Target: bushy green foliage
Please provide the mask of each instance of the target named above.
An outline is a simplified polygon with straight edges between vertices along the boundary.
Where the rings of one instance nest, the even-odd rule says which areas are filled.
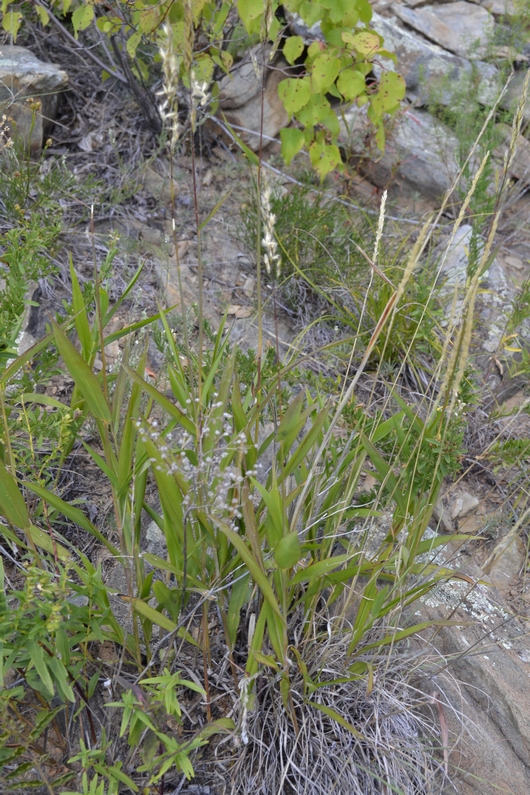
[[[135,0],[133,4],[118,0],[102,5],[80,0],[53,0],[49,8],[37,3],[33,8],[42,25],[50,25],[50,15],[60,15],[76,36],[92,27],[104,39],[107,54],[114,36],[124,37],[127,55],[133,60],[133,69],[143,82],[152,78],[152,65],[160,57],[155,48],[164,27],[161,51],[165,76],[171,75],[171,90],[162,103],[162,117],[176,122],[178,106],[175,94],[179,81],[189,93],[189,102],[193,128],[196,123],[197,110],[205,105],[210,95],[214,100],[211,111],[215,113],[218,77],[229,72],[234,60],[233,51],[258,42],[272,42],[274,51],[280,47],[291,68],[289,75],[278,85],[279,96],[289,114],[298,124],[281,131],[282,153],[287,163],[305,146],[308,150],[312,165],[321,177],[341,165],[341,155],[338,147],[339,119],[328,98],[329,94],[343,102],[354,102],[368,106],[368,116],[374,125],[376,143],[384,150],[384,120],[397,111],[405,92],[405,81],[394,71],[384,72],[379,81],[366,82],[375,58],[396,56],[385,51],[382,37],[369,27],[372,12],[369,0],[336,0],[309,3],[301,0],[243,0],[222,2],[199,0],[165,0],[154,5],[146,0]],[[15,40],[25,15],[11,0],[6,0],[2,12],[2,26]],[[299,19],[308,29],[319,23],[320,39],[309,43],[300,35],[285,35],[288,20]],[[108,74],[116,74],[110,65]]]

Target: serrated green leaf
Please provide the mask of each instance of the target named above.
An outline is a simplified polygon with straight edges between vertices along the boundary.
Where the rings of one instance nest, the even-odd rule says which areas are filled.
[[[286,41],[283,47],[283,54],[289,64],[293,65],[303,52],[304,48],[304,43],[301,36],[291,36]]]
[[[321,124],[331,111],[331,107],[329,102],[323,94],[315,93],[310,98],[309,102],[296,114],[296,118],[303,124],[306,126],[312,126]]]

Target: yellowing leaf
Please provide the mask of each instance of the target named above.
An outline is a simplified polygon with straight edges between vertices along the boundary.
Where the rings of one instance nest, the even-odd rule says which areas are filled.
[[[341,162],[341,157],[339,149],[336,145],[329,145],[325,143],[314,142],[309,148],[309,152],[312,165],[319,174],[322,181],[327,174],[338,166]]]
[[[308,104],[311,98],[311,87],[308,78],[303,78],[299,79],[295,78],[289,78],[280,82],[278,89],[278,94],[286,110],[290,116],[297,113]]]
[[[364,31],[354,34],[346,31],[342,33],[342,40],[353,47],[355,51],[364,56],[374,55],[379,49],[381,45],[381,39],[377,33],[369,31]]]
[[[339,58],[332,56],[328,53],[324,52],[317,56],[314,61],[311,68],[312,89],[320,92],[324,91],[334,83],[338,75],[339,69]]]

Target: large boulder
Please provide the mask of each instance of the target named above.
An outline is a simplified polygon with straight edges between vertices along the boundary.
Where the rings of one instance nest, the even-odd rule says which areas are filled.
[[[0,50],[0,114],[6,116],[12,134],[16,135],[33,155],[38,154],[42,147],[44,134],[48,125],[56,116],[59,92],[67,86],[68,80],[67,73],[54,64],[42,62],[28,48],[12,45],[1,45]]]
[[[485,105],[493,105],[499,90],[499,81],[498,70],[494,65],[480,61],[473,64],[467,59],[447,51],[399,25],[395,17],[383,17],[374,12],[370,26],[383,37],[386,48],[397,56],[397,65],[389,59],[380,59],[385,69],[397,70],[405,78],[408,98],[415,103],[424,104],[434,99],[438,103],[447,105],[453,101],[455,85],[462,84],[473,86],[479,101]],[[382,70],[380,65],[374,64],[374,72],[378,78]]]
[[[456,0],[455,2],[426,6],[419,8],[413,9],[397,3],[392,4],[392,10],[401,20],[414,29],[445,49],[462,57],[474,56],[483,57],[486,53],[493,30],[494,24],[493,17],[484,7],[461,0]]]

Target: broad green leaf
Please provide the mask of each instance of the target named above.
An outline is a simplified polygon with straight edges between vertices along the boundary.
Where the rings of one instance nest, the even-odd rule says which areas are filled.
[[[308,102],[296,115],[297,120],[306,126],[312,126],[320,124],[329,114],[331,110],[330,103],[323,94],[312,94]]]
[[[339,72],[339,59],[327,52],[323,52],[315,58],[311,67],[311,79],[313,91],[324,92],[335,82]]]
[[[291,78],[281,81],[278,87],[278,94],[289,116],[296,114],[307,105],[311,98],[311,85],[308,77],[304,78]]]
[[[385,113],[393,113],[399,106],[399,104],[405,95],[406,85],[403,77],[395,72],[386,72],[381,75],[377,93],[370,97],[370,116],[381,116]]]
[[[23,17],[19,11],[8,11],[3,14],[2,19],[2,27],[12,37],[14,42],[16,41],[17,35],[20,28]]]
[[[248,33],[254,33],[259,32],[261,21],[264,11],[264,5],[263,0],[238,0],[237,6],[240,18]]]
[[[28,639],[26,642],[26,649],[29,654],[34,666],[43,685],[50,695],[52,698],[54,694],[54,688],[50,673],[46,665],[42,648],[34,639]]]
[[[363,74],[353,68],[349,68],[342,71],[338,77],[337,82],[337,87],[346,101],[352,101],[366,90],[365,78]]]
[[[293,65],[303,52],[304,48],[304,43],[301,36],[290,36],[285,42],[283,49],[283,54],[289,64]]]
[[[91,413],[96,420],[110,423],[112,419],[110,409],[105,399],[98,379],[60,327],[52,320],[57,346],[70,375],[81,393]]]
[[[298,562],[302,556],[302,550],[298,535],[297,531],[286,534],[278,543],[274,551],[274,557],[279,567],[285,570],[294,567]]]
[[[148,36],[152,35],[159,27],[162,20],[163,11],[159,5],[143,8],[139,15],[139,22],[138,22],[140,31]]]
[[[336,145],[329,145],[325,143],[314,142],[309,148],[309,152],[312,165],[320,176],[321,180],[331,171],[337,167],[342,162],[340,152]]]
[[[84,2],[72,13],[72,23],[76,39],[80,30],[86,30],[92,22],[94,18],[94,6],[85,2]]]

